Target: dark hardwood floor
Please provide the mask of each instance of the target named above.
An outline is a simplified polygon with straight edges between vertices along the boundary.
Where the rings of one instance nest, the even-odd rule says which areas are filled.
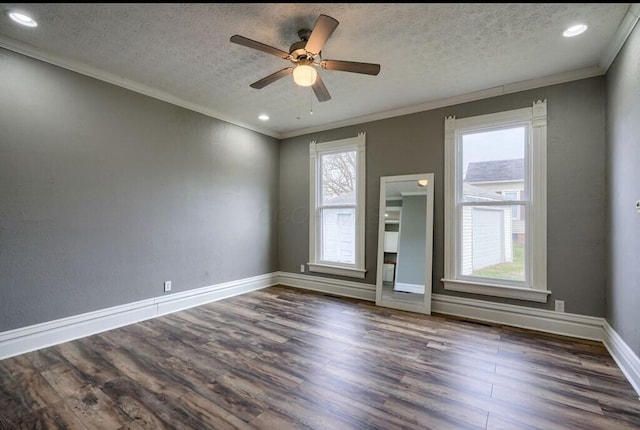
[[[640,428],[640,401],[602,344],[436,316],[427,316],[377,307],[370,303],[281,287],[272,287],[27,354],[0,361],[0,429],[342,429],[595,429],[616,430]]]

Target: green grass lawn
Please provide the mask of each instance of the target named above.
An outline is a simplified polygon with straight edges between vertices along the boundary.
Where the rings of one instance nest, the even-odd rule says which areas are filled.
[[[499,279],[516,280],[525,281],[524,258],[524,244],[513,243],[513,262],[503,263],[483,268],[473,272],[472,275],[475,276]]]

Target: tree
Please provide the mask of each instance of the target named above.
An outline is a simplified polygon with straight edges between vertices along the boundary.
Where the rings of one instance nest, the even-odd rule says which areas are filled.
[[[351,151],[347,152],[342,152],[334,154],[327,154],[322,157],[322,191],[324,199],[334,199],[341,196],[347,197],[351,193],[355,198],[356,168],[356,151]]]

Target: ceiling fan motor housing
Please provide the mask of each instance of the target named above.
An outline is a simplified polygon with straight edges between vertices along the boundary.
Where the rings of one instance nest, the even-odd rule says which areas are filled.
[[[301,41],[307,42],[311,36],[312,30],[305,28],[301,29],[297,33]]]
[[[289,51],[291,58],[292,62],[297,62],[301,60],[309,58],[313,61],[313,56],[306,51],[305,47],[307,43],[307,40],[303,38],[303,39],[299,41],[294,43],[290,46]],[[303,30],[300,30],[298,34],[300,35]],[[310,30],[305,30],[308,31]]]

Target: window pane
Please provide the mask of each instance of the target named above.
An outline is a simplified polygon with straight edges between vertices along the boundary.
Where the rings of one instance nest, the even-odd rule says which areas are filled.
[[[462,275],[507,280],[526,281],[525,259],[525,220],[513,220],[512,215],[514,208],[524,213],[524,205],[506,205],[504,206],[464,206],[462,213],[462,228],[461,271]]]
[[[521,200],[525,194],[526,187],[525,180],[525,125],[497,130],[466,133],[462,135],[462,156],[463,202],[486,201]],[[505,191],[511,191],[510,195],[505,194]]]
[[[510,200],[515,201],[519,200],[519,192],[517,191],[503,191],[502,194],[506,199]],[[521,218],[521,209],[519,206],[515,205],[513,206],[512,207],[512,219],[515,220],[520,220]]]
[[[356,213],[355,208],[323,208],[321,211],[322,233],[321,260],[329,262],[333,262],[347,264],[355,264],[355,223]]]
[[[322,178],[321,195],[320,201],[322,206],[334,204],[356,204],[356,151],[351,151],[322,155],[321,158],[321,174]]]

